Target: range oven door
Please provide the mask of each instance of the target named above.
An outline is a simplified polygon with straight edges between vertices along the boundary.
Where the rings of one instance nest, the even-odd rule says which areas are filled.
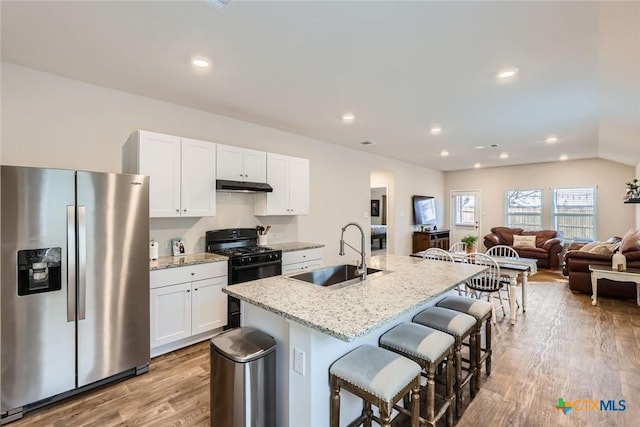
[[[254,280],[280,275],[282,272],[282,263],[280,259],[277,260],[247,265],[230,266],[229,284],[233,285]],[[225,329],[235,328],[240,326],[240,300],[230,296],[228,298],[228,321]]]

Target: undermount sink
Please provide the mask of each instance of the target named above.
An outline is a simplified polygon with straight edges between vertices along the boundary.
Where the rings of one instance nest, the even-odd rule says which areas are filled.
[[[361,281],[360,277],[356,274],[357,266],[348,264],[343,264],[324,268],[290,276],[289,278],[317,285],[331,287],[334,289],[338,288]],[[373,268],[367,268],[367,277],[370,278],[386,273],[386,271]]]

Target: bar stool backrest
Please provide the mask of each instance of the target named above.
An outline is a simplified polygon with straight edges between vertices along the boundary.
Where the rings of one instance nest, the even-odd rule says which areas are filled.
[[[449,252],[454,253],[462,253],[466,252],[466,246],[464,242],[457,242],[450,246],[449,251]]]

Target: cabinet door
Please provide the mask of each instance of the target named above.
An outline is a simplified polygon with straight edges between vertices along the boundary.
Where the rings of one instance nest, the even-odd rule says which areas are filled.
[[[214,278],[197,281],[192,283],[192,334],[194,335],[227,325],[227,295],[222,292],[227,283],[227,276]]]
[[[267,181],[273,188],[273,192],[267,194],[267,215],[289,215],[289,176],[288,172],[289,158],[290,157],[276,154],[268,153],[267,158]]]
[[[150,176],[149,187],[149,211],[150,217],[174,217],[180,215],[180,137],[165,135],[144,131],[140,131],[139,138],[139,174]]]
[[[289,163],[289,188],[290,192],[289,199],[289,213],[294,215],[309,214],[309,160],[307,159],[297,158],[291,157]]]
[[[295,263],[286,265],[282,264],[282,275],[285,275],[298,272],[303,272],[304,270],[304,266],[305,266],[303,262],[297,262],[299,263]]]
[[[263,183],[267,182],[267,171],[266,152],[246,149],[244,151],[243,161],[244,181],[251,182],[259,182]]]
[[[216,144],[204,141],[182,138],[182,155],[181,168],[182,172],[181,195],[181,216],[192,217],[215,216],[216,175],[215,170],[216,160]]]
[[[217,144],[217,158],[216,165],[217,163],[216,173],[217,179],[237,181],[244,181],[243,162],[243,148],[219,144]]]
[[[184,283],[150,290],[150,312],[151,322],[150,326],[151,342],[151,348],[170,343],[191,336],[191,283]]]

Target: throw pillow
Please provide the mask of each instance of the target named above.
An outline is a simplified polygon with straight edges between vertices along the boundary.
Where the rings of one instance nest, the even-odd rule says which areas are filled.
[[[640,230],[630,229],[624,236],[621,243],[620,248],[620,252],[622,253],[635,250],[640,250]]]
[[[514,241],[513,245],[514,247],[525,248],[535,248],[536,246],[536,236],[530,236],[514,235],[513,237]]]
[[[606,255],[608,256],[612,255],[615,244],[609,243],[610,244],[604,243],[596,245],[591,249],[588,251],[591,253],[602,255]]]
[[[583,245],[579,250],[585,252],[589,252],[594,248],[599,245],[605,244],[603,243],[605,242],[594,241],[596,242],[591,242]]]

